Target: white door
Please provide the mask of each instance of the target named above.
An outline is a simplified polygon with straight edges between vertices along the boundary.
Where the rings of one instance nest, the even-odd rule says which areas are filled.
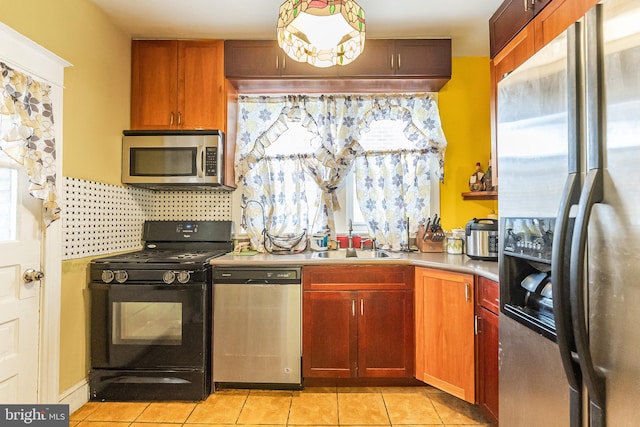
[[[42,285],[40,280],[25,282],[24,275],[30,268],[35,272],[41,271],[41,251],[42,245],[41,212],[42,202],[29,195],[26,174],[10,161],[1,153],[0,163],[0,400],[3,404],[22,403],[37,403],[39,354],[39,337],[40,289]]]

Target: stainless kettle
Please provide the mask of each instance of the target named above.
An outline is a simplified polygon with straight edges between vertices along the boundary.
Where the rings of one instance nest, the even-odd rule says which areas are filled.
[[[470,258],[478,260],[498,261],[498,220],[486,218],[482,219],[474,218],[466,224],[465,230],[466,244],[466,253]]]

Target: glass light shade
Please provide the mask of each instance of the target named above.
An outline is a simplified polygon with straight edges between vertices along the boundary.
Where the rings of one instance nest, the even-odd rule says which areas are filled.
[[[365,25],[364,10],[353,0],[287,0],[280,7],[277,30],[277,37],[279,45],[288,56],[299,62],[305,62],[318,67],[327,67],[335,65],[345,65],[353,61],[364,49],[365,37]]]

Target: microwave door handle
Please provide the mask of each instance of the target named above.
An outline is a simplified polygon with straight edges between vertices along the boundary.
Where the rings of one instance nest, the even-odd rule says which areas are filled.
[[[198,177],[202,179],[205,175],[204,171],[205,161],[204,162],[205,151],[204,147],[199,147],[198,152],[199,150],[199,155],[197,161],[199,161],[199,164],[197,164]]]

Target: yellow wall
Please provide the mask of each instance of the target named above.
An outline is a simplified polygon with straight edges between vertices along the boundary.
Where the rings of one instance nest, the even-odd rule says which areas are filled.
[[[17,1],[2,1],[0,9],[0,20],[14,29],[71,63],[72,67],[65,69],[64,92],[64,124],[63,129],[64,151],[63,176],[78,178],[120,185],[121,140],[122,130],[129,128],[130,94],[130,37],[118,29],[109,21],[104,13],[91,2],[86,0],[21,0]]]
[[[440,90],[438,98],[442,125],[448,143],[445,156],[444,184],[441,185],[441,212],[443,228],[448,229],[464,226],[473,217],[484,218],[493,210],[497,210],[497,201],[470,201],[462,199],[461,193],[468,190],[468,179],[474,171],[476,162],[480,162],[484,171],[487,167],[490,157],[490,65],[488,57],[465,57],[461,58],[453,58],[451,80]]]
[[[88,0],[24,0],[14,1],[2,0],[0,10],[0,21],[74,65],[65,70],[63,116],[63,176],[78,178],[120,185],[121,131],[129,127],[130,79],[130,37],[111,24],[104,13]],[[88,371],[88,333],[86,289],[86,267],[88,259],[62,262],[62,269],[60,375],[60,392],[64,391],[84,380]]]

